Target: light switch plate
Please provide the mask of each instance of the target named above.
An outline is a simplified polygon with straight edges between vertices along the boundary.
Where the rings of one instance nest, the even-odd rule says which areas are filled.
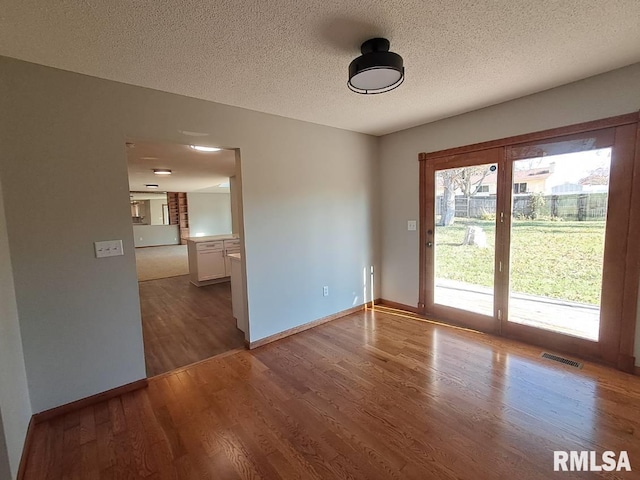
[[[417,221],[413,220],[409,220],[407,224],[407,227],[408,231],[416,231],[417,227]]]
[[[109,241],[104,241],[94,242],[95,254],[96,258],[100,258],[116,256],[120,256],[124,255],[123,249],[122,240],[111,240]]]

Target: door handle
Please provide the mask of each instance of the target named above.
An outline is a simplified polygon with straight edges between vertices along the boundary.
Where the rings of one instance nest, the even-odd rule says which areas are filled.
[[[431,241],[428,241],[426,244],[427,247],[430,248],[434,245],[433,244]]]

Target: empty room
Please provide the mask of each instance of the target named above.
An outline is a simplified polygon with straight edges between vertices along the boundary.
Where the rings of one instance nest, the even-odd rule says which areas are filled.
[[[523,0],[360,2],[92,2],[7,1],[0,19],[0,480],[81,479],[461,479],[640,478],[640,3],[635,0]]]

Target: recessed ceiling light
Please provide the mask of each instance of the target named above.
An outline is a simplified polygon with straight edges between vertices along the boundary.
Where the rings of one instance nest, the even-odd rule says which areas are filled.
[[[215,147],[211,147],[195,145],[190,145],[190,149],[191,148],[197,151],[204,152],[216,152],[222,150],[221,148]]]
[[[146,188],[151,189],[157,189],[159,187],[158,184],[145,184]]]
[[[171,175],[172,173],[173,172],[169,169],[153,169],[154,174],[159,175]]]

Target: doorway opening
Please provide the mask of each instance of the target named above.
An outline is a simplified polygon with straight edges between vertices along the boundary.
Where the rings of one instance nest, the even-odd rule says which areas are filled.
[[[248,335],[248,325],[243,315],[238,321],[240,305],[246,303],[242,278],[234,281],[235,293],[231,286],[233,262],[242,263],[241,208],[239,152],[233,149],[197,148],[191,145],[133,139],[126,139],[131,212],[140,300],[146,368],[148,377],[159,375],[235,349],[244,348]],[[235,276],[244,274],[240,267]]]

